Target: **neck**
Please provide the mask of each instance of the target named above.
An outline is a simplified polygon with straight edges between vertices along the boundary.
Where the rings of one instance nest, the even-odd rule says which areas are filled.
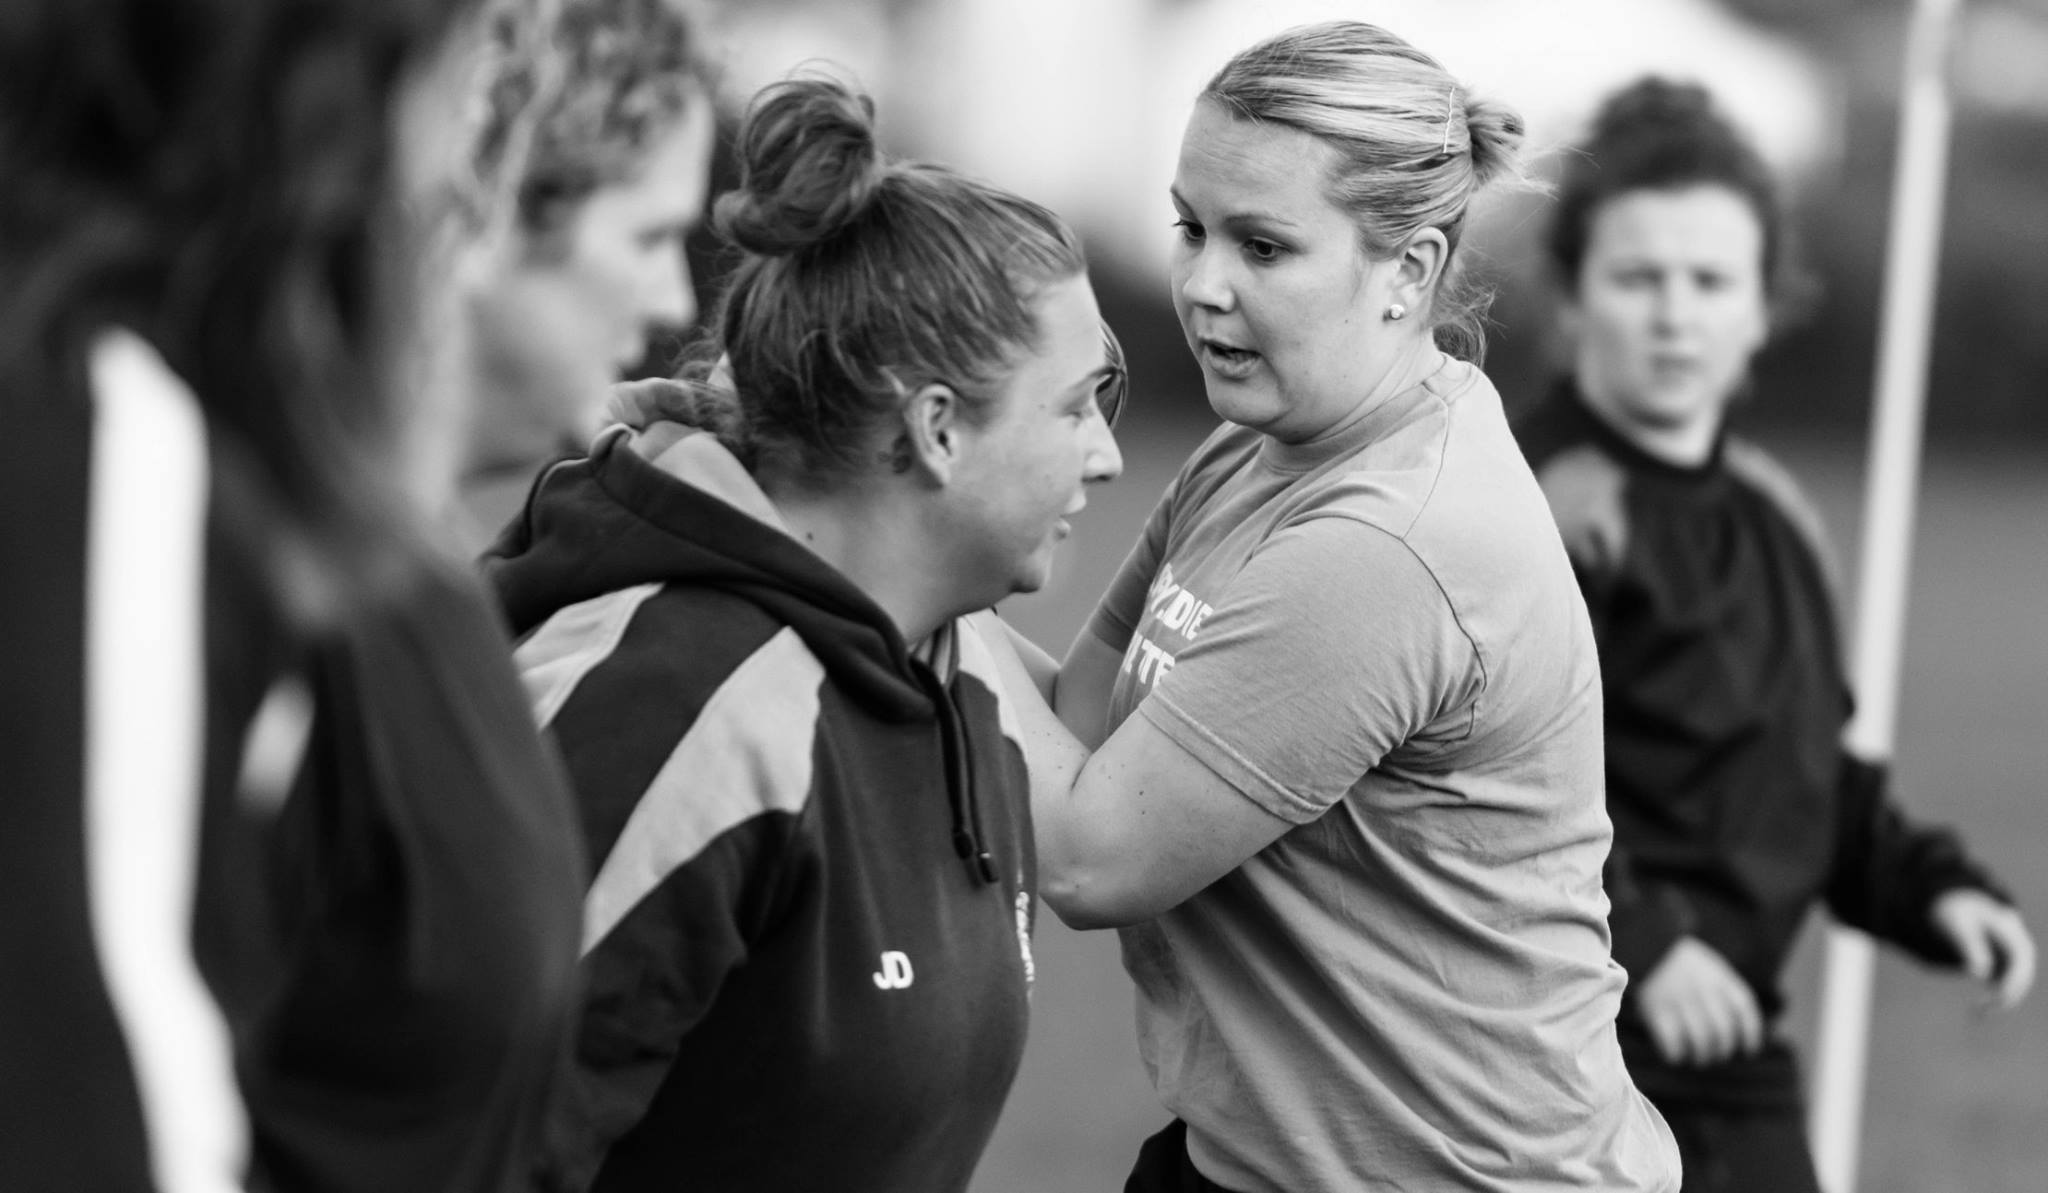
[[[1641,427],[1630,425],[1617,426],[1617,430],[1645,452],[1667,463],[1687,468],[1699,467],[1710,459],[1718,433],[1718,423],[1703,423],[1673,427]]]
[[[862,480],[838,491],[824,493],[762,479],[763,488],[793,536],[863,590],[891,618],[907,644],[923,640],[949,619],[971,610],[972,604],[953,592],[948,571],[930,550],[931,537],[922,530],[921,511],[905,486]]]
[[[1703,411],[1696,416],[1665,421],[1651,421],[1631,413],[1626,406],[1582,387],[1580,391],[1586,404],[1609,428],[1647,454],[1662,462],[1683,468],[1696,468],[1709,462],[1724,421],[1720,410]]]
[[[1334,423],[1315,432],[1307,439],[1318,440],[1340,433],[1365,418],[1389,399],[1407,391],[1443,367],[1445,356],[1435,345],[1432,336],[1418,335],[1411,337],[1389,361],[1384,371],[1370,383],[1362,400]]]

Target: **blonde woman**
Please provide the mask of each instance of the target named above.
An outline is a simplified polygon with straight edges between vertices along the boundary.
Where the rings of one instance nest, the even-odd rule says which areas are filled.
[[[1626,1074],[1614,1029],[1625,976],[1609,955],[1601,869],[1612,833],[1602,804],[1599,673],[1590,626],[1560,539],[1475,356],[1476,309],[1458,281],[1458,251],[1473,194],[1516,173],[1517,116],[1469,93],[1424,53],[1370,24],[1334,22],[1287,32],[1236,55],[1203,90],[1186,129],[1171,195],[1177,237],[1171,297],[1221,426],[1180,470],[1094,616],[1059,667],[1020,651],[1057,713],[1022,699],[1046,902],[1074,926],[1121,928],[1146,1067],[1176,1122],[1144,1147],[1129,1189],[1350,1190],[1365,1188],[1671,1190],[1678,1180],[1672,1136]]]

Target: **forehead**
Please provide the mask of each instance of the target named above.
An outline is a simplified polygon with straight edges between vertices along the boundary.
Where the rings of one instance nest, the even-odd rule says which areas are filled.
[[[1299,222],[1349,219],[1329,198],[1325,189],[1339,159],[1336,150],[1319,138],[1286,125],[1241,118],[1213,99],[1198,100],[1183,135],[1174,186],[1186,203],[1211,210],[1204,213],[1213,219],[1242,214],[1264,213]]]
[[[1106,359],[1099,308],[1087,276],[1077,275],[1045,285],[1033,302],[1039,330],[1034,343],[1028,344],[1016,361],[1012,378],[1013,388],[1028,388],[1050,399],[1056,392],[1077,384],[1105,365]]]
[[[668,213],[672,219],[693,216],[705,204],[709,182],[709,169],[715,134],[710,102],[700,96],[693,96],[669,127],[648,144],[646,154],[630,177],[600,188],[590,197],[633,212]]]
[[[1693,261],[1753,269],[1760,267],[1764,228],[1747,199],[1732,189],[1715,183],[1675,189],[1629,191],[1605,202],[1595,211],[1588,242],[1588,258],[1626,257],[1676,261]]]

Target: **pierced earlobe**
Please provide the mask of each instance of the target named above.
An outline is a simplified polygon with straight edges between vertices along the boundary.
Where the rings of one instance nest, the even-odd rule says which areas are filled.
[[[890,469],[892,473],[901,474],[908,472],[914,463],[911,444],[907,433],[898,436],[888,451],[880,453],[881,459]]]
[[[1403,319],[1407,313],[1406,307],[1399,303],[1392,303],[1386,308],[1385,319],[1391,322],[1397,322]]]

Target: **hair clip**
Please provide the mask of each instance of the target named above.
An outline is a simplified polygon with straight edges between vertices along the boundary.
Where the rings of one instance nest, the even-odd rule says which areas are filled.
[[[1446,116],[1444,124],[1440,154],[1447,157],[1451,152],[1450,140],[1452,119],[1455,108],[1455,92],[1456,86],[1454,82],[1447,92],[1446,103]]]

